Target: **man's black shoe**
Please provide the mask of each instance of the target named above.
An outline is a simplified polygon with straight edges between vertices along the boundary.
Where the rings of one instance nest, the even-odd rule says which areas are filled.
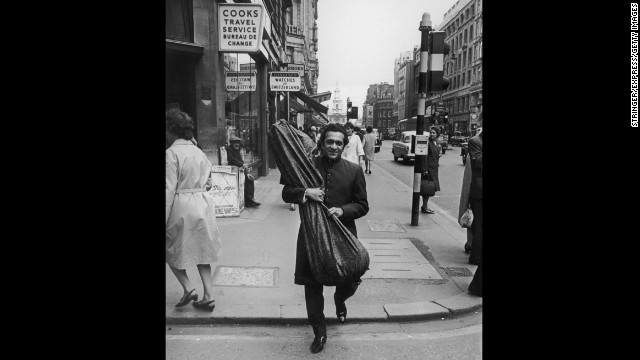
[[[347,313],[347,309],[345,303],[343,303],[339,305],[336,305],[336,314],[338,321],[342,324],[344,324],[346,321]]]
[[[245,207],[257,207],[262,204],[256,202],[252,200],[245,200]]]
[[[315,337],[313,342],[311,345],[310,349],[312,353],[317,353],[323,350],[324,346],[325,342],[326,344],[327,339],[326,335],[322,336],[317,336]]]

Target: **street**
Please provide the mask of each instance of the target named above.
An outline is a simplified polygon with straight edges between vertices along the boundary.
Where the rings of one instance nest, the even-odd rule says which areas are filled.
[[[328,340],[323,351],[317,354],[311,354],[309,349],[313,336],[310,326],[298,325],[202,325],[198,326],[170,325],[166,326],[166,359],[307,359],[311,357],[319,359],[438,359],[452,359],[461,360],[482,358],[482,311],[463,316],[441,320],[434,320],[425,322],[373,323],[334,325],[328,325]]]
[[[438,172],[441,191],[437,192],[435,196],[429,199],[429,205],[434,204],[448,214],[457,220],[460,195],[464,168],[460,154],[460,147],[456,147],[449,145],[449,149],[440,157]],[[374,165],[371,176],[375,176],[375,168],[378,166],[407,186],[412,189],[413,185],[414,167],[414,161],[412,160],[406,163],[400,160],[394,162],[391,150],[394,140],[384,140],[380,152],[375,155]],[[410,218],[411,204],[408,204],[408,212],[407,217]],[[421,217],[429,215],[421,213]]]

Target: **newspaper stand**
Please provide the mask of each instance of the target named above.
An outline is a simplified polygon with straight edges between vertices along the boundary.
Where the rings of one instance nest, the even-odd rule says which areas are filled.
[[[238,167],[234,166],[213,166],[211,175],[212,181],[212,187],[209,192],[213,197],[216,210],[216,217],[230,217],[239,216],[244,207],[244,185],[245,179],[244,174],[240,175]]]

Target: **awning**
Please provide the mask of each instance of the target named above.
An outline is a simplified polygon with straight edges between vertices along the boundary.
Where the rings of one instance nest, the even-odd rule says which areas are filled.
[[[324,126],[328,124],[329,122],[327,118],[321,113],[312,113],[311,115],[312,121],[312,125],[319,126]]]
[[[295,111],[299,113],[309,113],[313,112],[313,110],[297,102],[295,98],[290,98],[289,102],[290,110],[291,111]],[[280,101],[280,106],[282,107],[286,107],[286,99]]]
[[[319,113],[326,114],[328,113],[328,108],[324,106],[307,95],[301,92],[292,92],[291,95],[293,95],[304,102],[306,105],[314,110]]]
[[[330,100],[331,96],[331,92],[329,91],[321,93],[312,95],[309,96],[309,97],[319,103]]]

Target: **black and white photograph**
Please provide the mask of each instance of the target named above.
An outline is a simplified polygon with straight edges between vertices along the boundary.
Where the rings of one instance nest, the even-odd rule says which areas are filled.
[[[483,355],[483,186],[483,0],[255,0],[245,1],[165,0],[165,190],[166,252],[165,359],[481,359]],[[489,115],[489,130],[496,119]]]

